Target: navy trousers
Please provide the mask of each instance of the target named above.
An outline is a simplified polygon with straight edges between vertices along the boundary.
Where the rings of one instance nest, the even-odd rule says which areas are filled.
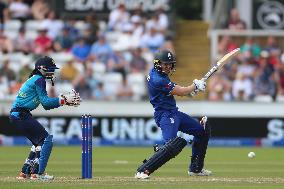
[[[18,130],[31,141],[34,146],[38,146],[43,144],[44,139],[48,136],[48,132],[45,129],[37,120],[32,117],[31,113],[27,112],[11,112],[10,117],[11,122],[15,124]]]

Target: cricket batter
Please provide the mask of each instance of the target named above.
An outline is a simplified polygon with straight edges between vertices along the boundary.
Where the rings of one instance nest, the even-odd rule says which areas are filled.
[[[61,95],[57,98],[49,98],[46,89],[46,79],[50,79],[54,86],[53,79],[54,73],[57,68],[53,59],[46,56],[38,59],[35,64],[35,68],[30,75],[29,79],[23,84],[18,93],[10,111],[10,119],[23,134],[30,140],[33,145],[28,157],[23,166],[18,179],[22,179],[27,178],[49,180],[53,179],[53,176],[44,173],[52,150],[53,142],[52,140],[53,136],[48,134],[48,133],[38,121],[32,117],[31,111],[37,108],[40,104],[47,110],[53,109],[65,105],[74,106],[78,106],[81,100],[79,94],[74,90],[71,92]]]
[[[135,178],[140,179],[148,179],[150,174],[152,173],[171,159],[177,156],[187,144],[186,140],[176,135],[178,131],[194,136],[193,141],[191,162],[189,166],[188,173],[191,176],[208,176],[212,174],[211,171],[204,169],[204,160],[210,135],[210,127],[207,121],[207,116],[203,117],[200,123],[188,115],[178,110],[174,96],[174,95],[183,96],[190,96],[191,93],[195,94],[200,91],[205,91],[206,87],[206,81],[195,79],[190,86],[184,87],[178,85],[170,81],[169,76],[173,72],[175,71],[175,67],[176,61],[174,55],[169,51],[161,51],[156,56],[154,60],[154,68],[150,72],[147,78],[150,102],[153,106],[154,110],[154,118],[158,126],[161,129],[163,138],[166,143],[161,147],[155,151],[154,155],[147,160],[144,160],[142,165],[137,169],[137,173],[135,174]]]

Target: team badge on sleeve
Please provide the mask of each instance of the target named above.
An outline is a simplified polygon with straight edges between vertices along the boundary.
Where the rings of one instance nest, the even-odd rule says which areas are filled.
[[[166,85],[165,86],[166,89],[170,89],[175,86],[174,85],[172,82],[171,82],[170,82]]]

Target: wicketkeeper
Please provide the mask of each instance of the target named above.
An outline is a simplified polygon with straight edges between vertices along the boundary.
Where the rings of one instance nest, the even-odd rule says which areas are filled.
[[[151,173],[152,173],[171,159],[177,156],[187,144],[186,140],[177,136],[177,132],[180,131],[194,136],[193,140],[191,162],[188,169],[188,174],[192,176],[207,176],[212,174],[211,171],[204,169],[204,160],[211,130],[207,121],[207,116],[203,117],[200,123],[188,115],[178,110],[174,96],[174,95],[183,96],[192,96],[191,93],[196,94],[200,91],[205,91],[206,87],[206,81],[195,79],[191,85],[184,87],[178,85],[170,81],[169,75],[175,71],[176,60],[173,54],[169,51],[162,51],[157,54],[154,60],[154,67],[150,72],[147,78],[148,82],[148,86],[150,103],[153,105],[154,111],[154,118],[158,126],[161,129],[163,138],[166,143],[155,151],[154,155],[147,160],[144,160],[142,165],[137,169],[137,173],[135,174],[135,178],[142,179],[147,179]]]
[[[50,79],[54,86],[53,79],[55,70],[58,68],[52,58],[46,56],[38,59],[35,64],[35,68],[30,75],[29,79],[23,84],[18,93],[10,111],[10,119],[23,134],[30,140],[33,145],[28,157],[25,162],[18,178],[21,179],[27,178],[36,179],[43,179],[48,180],[53,179],[53,176],[44,173],[47,165],[49,157],[51,153],[53,145],[53,136],[48,134],[48,133],[38,121],[32,117],[31,111],[37,108],[41,104],[44,108],[46,110],[57,108],[64,105],[73,106],[79,106],[81,100],[79,94],[74,90],[68,93],[60,95],[58,98],[52,98],[48,97],[46,89],[46,79]]]

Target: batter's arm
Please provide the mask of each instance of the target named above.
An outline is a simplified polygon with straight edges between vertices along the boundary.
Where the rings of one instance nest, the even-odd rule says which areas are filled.
[[[174,89],[171,91],[172,96],[173,95],[182,96],[187,96],[192,92],[195,90],[195,85],[193,84],[190,85],[185,87],[179,85],[175,85]]]

